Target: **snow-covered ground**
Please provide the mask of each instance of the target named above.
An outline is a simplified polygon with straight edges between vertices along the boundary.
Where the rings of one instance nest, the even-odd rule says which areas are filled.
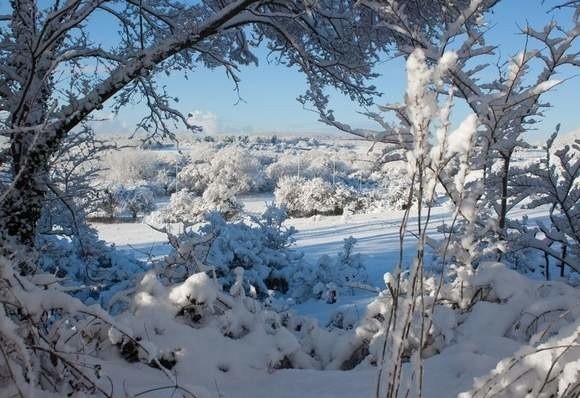
[[[178,366],[174,369],[177,382],[182,386],[191,386],[190,391],[201,391],[215,398],[342,398],[374,397],[378,369],[365,361],[350,371],[302,369],[265,369],[261,366],[271,354],[271,336],[259,334],[260,328],[238,340],[227,338],[213,328],[196,328],[166,321],[172,317],[171,313],[163,315],[153,296],[143,304],[141,317],[151,324],[144,329],[157,330],[156,323],[165,325],[159,334],[150,335],[152,340],[163,352],[179,346]],[[534,282],[512,271],[502,271],[501,277],[495,276],[496,270],[490,269],[489,276],[483,275],[481,284],[496,284],[498,290],[510,294],[510,289],[518,293],[515,298],[505,296],[506,305],[486,301],[478,303],[461,319],[452,318],[458,325],[448,330],[454,343],[439,354],[424,360],[424,397],[431,398],[453,397],[472,388],[475,381],[491,372],[501,360],[528,347],[511,334],[513,325],[522,314],[529,314],[564,300],[574,303],[577,298],[567,297],[570,293],[580,297],[574,289],[556,284],[556,288],[568,291],[547,290],[557,297],[553,300],[543,296],[542,284]],[[342,246],[343,239],[353,235],[358,240],[357,251],[362,254],[372,285],[383,288],[383,274],[391,269],[397,260],[399,247],[398,230],[402,211],[390,211],[366,215],[315,217],[304,219],[290,219],[290,223],[298,229],[296,249],[304,251],[308,259],[314,260],[320,255],[337,253]],[[129,224],[95,224],[101,237],[124,250],[134,250],[138,256],[150,252],[162,255],[167,245],[164,236],[141,223]],[[171,387],[161,373],[144,365],[127,367],[123,360],[113,357],[106,367],[106,371],[117,385],[126,385],[130,393],[140,393],[151,388],[167,387],[150,392],[147,396],[166,397],[171,395]],[[376,294],[360,290],[349,296],[340,297],[337,303],[330,305],[323,301],[310,301],[293,307],[296,312],[313,316],[318,319],[321,327],[338,308],[353,307],[359,318],[365,315],[369,302],[376,298]],[[261,210],[270,197],[262,195],[243,199],[247,210],[256,212]],[[434,209],[432,227],[436,227],[450,216],[445,205]],[[337,350],[339,341],[329,335],[326,344],[329,351]],[[532,218],[542,216],[542,211],[517,210],[518,215],[526,214]],[[541,307],[534,303],[532,297],[537,294],[543,301]],[[288,344],[284,339],[274,343],[279,345],[281,351]],[[409,372],[410,364],[406,363],[404,373]],[[412,238],[407,238],[407,245],[413,245]]]

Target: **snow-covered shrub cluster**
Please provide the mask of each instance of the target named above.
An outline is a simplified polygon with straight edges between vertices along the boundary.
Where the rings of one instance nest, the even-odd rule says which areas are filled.
[[[359,196],[355,190],[343,184],[339,184],[333,185],[320,178],[316,178],[308,180],[304,178],[292,177],[284,177],[278,183],[275,192],[276,203],[286,209],[291,216],[300,217],[306,217],[314,215],[330,215],[343,214],[344,211],[355,211],[360,205]]]
[[[191,274],[179,284],[170,283],[164,276],[159,277],[152,271],[145,274],[133,289],[127,289],[114,296],[114,307],[127,309],[114,318],[97,305],[88,306],[67,294],[60,284],[61,280],[49,274],[19,275],[3,256],[0,260],[0,297],[6,309],[0,313],[0,349],[3,354],[0,364],[0,392],[1,396],[79,395],[117,396],[116,387],[122,385],[124,394],[135,396],[166,389],[158,386],[168,384],[171,391],[181,391],[188,396],[209,397],[208,389],[190,385],[191,381],[177,379],[175,375],[196,373],[193,383],[212,381],[218,372],[257,370],[269,372],[283,368],[340,369],[347,358],[355,337],[341,331],[331,332],[318,326],[317,321],[288,312],[278,313],[252,298],[253,292],[246,284],[245,270],[238,268],[229,294],[205,272]]]
[[[237,268],[237,278],[227,294],[219,284],[205,273],[195,273],[181,283],[167,284],[152,272],[146,274],[136,289],[130,310],[119,317],[119,322],[130,327],[135,336],[150,340],[155,346],[159,357],[170,361],[178,373],[184,370],[196,373],[201,380],[212,376],[216,371],[227,372],[243,371],[248,367],[268,371],[282,368],[339,369],[347,358],[354,336],[338,331],[333,333],[319,327],[315,320],[288,312],[278,313],[251,297],[253,293],[245,286],[246,275],[242,268]],[[117,334],[119,343],[127,342],[126,336]]]
[[[123,376],[104,368],[105,358],[116,358],[121,361],[140,362],[163,370],[168,374],[154,347],[141,339],[134,338],[131,330],[117,324],[110,314],[97,305],[88,306],[70,295],[60,284],[61,280],[53,275],[40,273],[24,276],[16,272],[11,261],[4,257],[0,257],[0,299],[4,305],[0,315],[0,350],[3,354],[0,363],[0,396],[62,396],[85,395],[112,396],[115,384],[122,383]]]
[[[483,263],[474,271],[460,267],[455,270],[453,279],[446,283],[438,277],[426,277],[422,282],[425,288],[422,295],[410,300],[411,280],[408,276],[402,278],[398,287],[395,276],[385,274],[386,289],[367,307],[367,313],[356,328],[358,340],[352,355],[359,360],[361,351],[369,355],[363,360],[368,363],[382,363],[381,358],[393,356],[391,350],[400,351],[403,357],[411,358],[421,352],[424,369],[431,369],[432,363],[458,367],[458,377],[465,372],[470,384],[469,374],[479,375],[490,372],[489,377],[479,377],[474,385],[464,385],[471,390],[462,397],[476,397],[491,396],[510,397],[542,392],[549,396],[569,396],[580,388],[580,371],[578,367],[580,333],[580,291],[560,282],[534,281],[498,263]],[[387,332],[383,325],[405,317],[411,306],[422,306],[424,316],[413,321],[408,330],[393,329]],[[396,364],[387,360],[383,365],[383,376],[395,374],[402,380],[401,386],[408,386],[414,372],[411,363],[395,370]],[[476,368],[464,368],[467,357]],[[394,345],[385,346],[385,338],[394,339]],[[401,296],[394,308],[393,293]],[[401,332],[405,337],[401,342],[396,339]]]
[[[309,179],[290,176],[281,178],[278,183],[274,192],[277,204],[285,207],[290,215],[294,217],[308,217],[314,215],[334,215],[348,213],[361,213],[391,209],[400,210],[405,208],[409,200],[410,180],[406,172],[399,169],[393,169],[392,173],[382,177],[382,181],[377,183],[373,187],[362,190],[341,182],[334,184],[320,178]]]
[[[185,278],[194,271],[214,271],[220,283],[228,289],[235,283],[235,269],[241,267],[245,272],[245,288],[253,288],[259,297],[266,298],[270,289],[285,293],[288,289],[289,279],[300,263],[301,254],[288,248],[293,242],[294,228],[282,226],[287,216],[283,210],[270,205],[260,217],[254,217],[249,221],[241,220],[227,222],[218,212],[208,213],[206,217],[207,223],[200,228],[199,232],[188,231],[172,240],[175,251],[164,260],[168,273],[172,280]]]
[[[182,157],[147,150],[123,149],[108,152],[100,161],[102,170],[99,176],[95,180],[95,189],[96,193],[93,207],[87,213],[93,219],[105,218],[111,220],[116,218],[130,217],[134,219],[148,214],[156,208],[156,199],[170,194],[175,191],[175,180],[176,170],[180,163],[184,161]]]
[[[367,282],[367,275],[359,254],[353,253],[356,241],[352,236],[344,240],[343,250],[335,257],[324,255],[319,258],[315,265],[304,264],[291,275],[291,288],[290,295],[297,301],[305,301],[311,298],[325,301],[330,304],[335,303],[340,295],[347,293],[352,294],[353,289],[357,288]]]
[[[302,302],[312,299],[334,303],[340,294],[352,293],[352,289],[366,282],[366,273],[359,255],[354,253],[356,240],[352,238],[345,239],[343,251],[334,257],[323,255],[314,265],[303,260],[303,254],[291,248],[296,230],[283,224],[287,217],[286,210],[270,205],[261,215],[229,221],[216,212],[206,213],[205,222],[197,231],[189,230],[178,236],[169,236],[174,251],[163,260],[164,275],[171,281],[181,281],[194,272],[204,271],[216,277],[219,283],[227,289],[231,288],[236,282],[237,275],[236,270],[241,268],[244,272],[243,287],[260,299],[276,300],[286,298],[290,298],[297,302]]]
[[[141,185],[127,186],[119,184],[102,187],[97,196],[95,203],[96,211],[92,213],[92,217],[102,214],[109,219],[127,216],[135,220],[138,216],[147,215],[156,208],[155,195],[149,185]]]
[[[95,231],[88,227],[84,226],[81,232],[70,236],[62,235],[41,235],[38,239],[38,247],[42,254],[38,258],[37,264],[41,271],[52,276],[70,291],[72,295],[87,303],[98,303],[107,306],[111,297],[117,292],[131,287],[134,282],[132,280],[134,276],[143,270],[144,264],[110,246],[105,242],[98,239]]]
[[[302,192],[306,207],[303,212],[291,210],[293,205],[302,206],[298,203],[286,203],[292,216],[301,216],[317,214],[341,214],[346,207],[349,211],[363,212],[370,210],[401,207],[401,197],[404,193],[408,181],[399,169],[384,168],[379,172],[369,172],[367,163],[357,162],[357,154],[346,144],[334,145],[332,152],[313,150],[307,140],[297,139],[279,140],[261,139],[258,146],[236,138],[221,137],[209,142],[197,142],[194,148],[181,151],[179,155],[140,150],[123,150],[108,153],[102,163],[108,175],[100,177],[101,182],[98,192],[98,207],[96,215],[104,215],[111,218],[131,213],[123,210],[125,206],[120,193],[124,191],[137,192],[148,188],[156,197],[169,195],[177,190],[185,190],[197,196],[227,191],[236,196],[250,193],[275,191],[276,187],[293,182]],[[281,144],[287,151],[278,151]]]
[[[101,162],[104,170],[101,174],[100,179],[105,186],[123,186],[127,188],[138,186],[146,186],[157,195],[166,195],[170,193],[174,190],[176,169],[183,160],[175,155],[147,150],[129,149],[122,149],[124,150],[111,151],[104,156]]]
[[[196,193],[201,194],[213,184],[217,184],[226,187],[235,194],[261,191],[265,186],[266,182],[263,168],[258,158],[254,156],[250,153],[237,147],[228,146],[216,151],[210,156],[204,156],[200,161],[193,161],[180,170],[177,176],[177,183],[179,187]]]
[[[148,217],[148,221],[156,225],[161,225],[173,223],[181,223],[186,226],[191,226],[202,222],[207,214],[211,212],[216,212],[222,215],[226,219],[231,219],[238,214],[242,210],[243,206],[236,198],[233,192],[228,187],[218,184],[212,184],[199,196],[184,189],[172,194],[168,206],[162,210],[154,212]]]

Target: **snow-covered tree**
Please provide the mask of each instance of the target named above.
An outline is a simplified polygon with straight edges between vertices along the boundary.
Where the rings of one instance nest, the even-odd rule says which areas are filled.
[[[108,185],[119,185],[124,186],[147,185],[152,189],[156,195],[164,195],[169,193],[174,187],[174,182],[176,171],[183,161],[182,157],[168,154],[131,148],[124,148],[119,150],[111,150],[102,156],[101,165],[103,170],[98,179]]]
[[[92,129],[86,127],[75,132],[67,137],[59,151],[50,159],[48,167],[50,171],[47,184],[48,192],[44,202],[38,227],[38,234],[56,234],[70,236],[75,235],[82,240],[80,231],[85,228],[85,217],[97,209],[99,202],[99,188],[96,182],[98,174],[103,170],[100,160],[103,153],[114,148],[114,144],[110,144],[98,138]]]
[[[525,204],[526,208],[533,209],[543,206],[549,206],[549,217],[547,221],[538,222],[536,226],[522,223],[513,223],[512,227],[516,232],[510,238],[515,249],[528,248],[534,248],[544,251],[546,255],[556,260],[560,267],[560,275],[564,276],[565,265],[570,266],[575,272],[580,272],[580,140],[558,147],[554,143],[557,137],[557,131],[548,140],[545,152],[545,158],[539,162],[516,168],[509,187],[515,201],[522,201],[526,198],[531,198],[530,202]],[[545,264],[545,277],[549,279],[550,261]]]
[[[348,292],[352,293],[354,289],[364,284],[367,280],[367,275],[359,254],[355,254],[354,250],[356,243],[356,239],[351,236],[344,239],[344,243],[342,251],[335,256],[323,255],[319,258],[314,267],[304,266],[293,275],[291,281],[291,293],[296,300],[301,301],[305,301],[311,298],[323,300],[330,304],[336,303],[340,295]]]
[[[424,257],[427,243],[437,251],[443,264],[452,261],[463,268],[462,272],[470,272],[480,257],[505,249],[507,210],[522,197],[508,198],[511,162],[514,149],[522,145],[521,137],[532,117],[539,115],[542,107],[540,96],[561,82],[551,78],[562,65],[577,65],[578,61],[573,44],[579,33],[576,13],[570,30],[551,23],[541,33],[526,27],[526,35],[541,42],[539,50],[514,57],[508,73],[487,84],[480,81],[480,73],[485,67],[474,62],[479,56],[492,54],[493,48],[486,45],[481,13],[485,8],[485,2],[475,0],[462,10],[458,19],[447,24],[435,41],[409,24],[404,33],[414,44],[401,50],[407,57],[407,91],[404,103],[387,105],[366,114],[380,126],[380,130],[356,129],[338,121],[331,112],[321,114],[324,121],[347,132],[387,144],[382,161],[402,160],[406,162],[411,182],[407,208],[400,227],[400,255],[395,273],[386,279],[392,303],[389,314],[383,317],[378,355],[380,370],[376,396],[422,395],[423,360],[432,322],[426,322],[425,304]],[[437,242],[429,238],[426,231],[432,221],[431,211],[439,185],[453,204],[454,214],[443,241]],[[416,213],[417,230],[412,232],[417,244],[409,276],[402,283],[401,268],[404,258],[403,243],[408,233],[408,219],[412,202]],[[451,128],[450,117],[453,104],[457,98],[465,100],[472,112],[454,132]],[[529,59],[536,59],[543,65],[537,77],[526,84],[522,83]],[[401,379],[403,357],[412,358],[410,382],[404,391]],[[387,121],[382,112],[393,112],[400,124]],[[444,276],[443,273],[434,294],[436,302]],[[409,328],[418,328],[415,338],[410,335]],[[412,345],[417,350],[415,355],[406,352]],[[410,289],[401,291],[407,282]]]
[[[104,213],[104,216],[112,220],[115,217],[120,206],[120,199],[117,193],[117,187],[109,185],[101,188],[98,192],[96,203],[96,211]]]
[[[383,156],[384,161],[404,160],[411,181],[400,229],[399,254],[394,272],[387,281],[393,301],[389,316],[381,318],[382,346],[379,356],[379,379],[377,383],[376,396],[398,397],[410,393],[421,396],[423,372],[423,350],[430,327],[427,323],[425,305],[416,305],[424,294],[424,283],[425,255],[427,244],[436,245],[436,250],[440,250],[443,261],[452,253],[460,264],[470,268],[475,244],[473,232],[468,229],[461,237],[457,246],[450,247],[449,239],[437,246],[428,235],[427,231],[433,221],[431,215],[440,181],[447,187],[452,187],[451,195],[455,206],[454,220],[463,216],[468,226],[472,228],[475,221],[474,195],[478,193],[468,188],[470,174],[472,170],[472,157],[479,123],[476,114],[469,114],[454,131],[450,122],[454,96],[453,88],[445,90],[445,77],[453,74],[457,66],[458,54],[450,51],[441,54],[436,63],[430,64],[424,49],[417,48],[409,55],[406,63],[407,75],[407,88],[404,103],[396,106],[383,107],[384,111],[395,109],[401,125],[391,125],[378,114],[371,115],[386,129],[377,133],[376,139],[389,144]],[[409,342],[409,330],[412,326],[418,328],[417,354],[412,361],[414,379],[407,392],[400,391],[402,368]],[[405,241],[411,233],[416,241],[416,250],[411,254],[408,281],[403,281],[403,265],[409,255],[403,251]],[[368,131],[355,130],[337,122],[329,115],[328,122],[352,133],[366,135]],[[409,230],[408,221],[413,212],[418,226],[413,232]],[[438,92],[445,92],[446,96],[438,96]],[[408,282],[410,288],[402,290]]]
[[[243,206],[236,198],[235,193],[231,188],[221,183],[217,182],[209,185],[201,197],[200,213],[203,214],[210,212],[218,212],[227,220],[231,219],[235,216],[242,210]]]
[[[409,194],[412,184],[410,176],[406,167],[396,166],[391,163],[384,165],[385,170],[378,173],[382,177],[379,183],[380,199],[384,198],[389,208],[400,210],[404,210],[408,205]]]

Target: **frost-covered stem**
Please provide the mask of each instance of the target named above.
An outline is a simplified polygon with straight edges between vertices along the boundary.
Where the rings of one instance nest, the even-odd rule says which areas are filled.
[[[0,344],[0,349],[10,377],[13,381],[16,388],[18,394],[21,398],[25,398],[27,396],[23,393],[24,388],[20,386],[20,382],[17,375],[16,374],[12,367],[11,361],[9,357],[6,352],[4,344]]]
[[[32,350],[36,350],[44,352],[50,355],[55,360],[61,361],[65,367],[69,369],[77,378],[83,380],[90,385],[91,389],[98,391],[104,396],[108,398],[112,398],[112,393],[113,392],[109,393],[100,387],[88,376],[80,370],[79,366],[78,366],[57,351],[52,349],[48,349],[44,347],[40,346],[30,346],[29,348]]]
[[[504,155],[502,158],[501,192],[500,202],[499,219],[498,221],[499,225],[499,231],[501,240],[506,238],[506,227],[508,208],[508,198],[509,194],[508,191],[510,180],[510,167],[513,150],[510,150],[508,154]],[[501,259],[501,252],[500,257]]]
[[[378,360],[378,372],[375,393],[375,398],[381,398],[382,379],[386,357],[387,349],[390,343],[396,341],[391,335],[395,333],[397,325],[397,314],[399,307],[401,284],[401,273],[404,251],[403,251],[407,225],[412,206],[414,195],[413,188],[417,173],[413,173],[404,213],[399,229],[399,258],[396,269],[396,282],[395,286],[391,291],[392,303],[387,322],[383,324],[385,329],[385,334],[380,356]],[[388,392],[391,386],[389,382]]]
[[[567,254],[567,245],[563,244],[562,247],[562,252],[560,264],[560,277],[562,277],[562,279],[565,275],[565,265],[566,265],[565,261]]]
[[[549,266],[550,268],[550,262],[548,253],[545,252],[544,255],[545,268],[544,272],[545,278],[548,282],[550,279],[550,271]]]
[[[563,357],[572,347],[571,345],[563,349],[554,359],[553,358],[547,373],[546,374],[544,380],[538,392],[537,391],[537,396],[541,396],[541,394],[550,380],[550,376],[553,372],[554,368],[562,356]]]

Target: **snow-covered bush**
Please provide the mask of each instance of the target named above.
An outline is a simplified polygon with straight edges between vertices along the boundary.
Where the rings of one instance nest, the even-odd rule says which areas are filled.
[[[320,257],[315,265],[304,264],[290,277],[290,290],[289,295],[299,302],[305,301],[311,298],[323,300],[330,304],[336,302],[339,295],[349,292],[352,293],[353,289],[367,281],[367,275],[359,254],[354,254],[353,250],[357,240],[352,237],[344,239],[343,250],[335,257],[324,255]]]
[[[234,194],[262,191],[266,185],[265,175],[260,160],[246,150],[235,146],[227,146],[209,155],[205,152],[199,153],[192,157],[190,163],[184,166],[178,173],[177,182],[179,188],[188,190],[199,195],[203,194],[208,187],[213,184],[225,187]]]
[[[164,260],[165,276],[173,281],[182,280],[194,272],[205,271],[210,275],[215,275],[220,284],[229,290],[236,282],[236,269],[243,269],[245,277],[243,283],[244,289],[253,291],[260,300],[285,297],[291,298],[298,303],[313,299],[325,300],[330,303],[335,302],[339,295],[349,292],[366,282],[366,273],[358,254],[352,253],[356,242],[354,238],[345,239],[343,251],[335,257],[324,255],[314,265],[302,260],[302,254],[290,248],[294,240],[295,229],[284,225],[287,215],[283,209],[270,205],[260,216],[228,222],[217,213],[209,213],[206,217],[207,223],[196,232],[190,230],[179,236],[170,235],[170,241],[175,251]]]
[[[112,151],[105,155],[101,161],[104,171],[99,178],[104,186],[124,186],[128,187],[139,186],[148,186],[156,196],[167,195],[173,191],[175,183],[176,169],[183,160],[183,158],[148,150],[124,149],[125,150]]]
[[[306,180],[296,177],[285,177],[280,180],[277,185],[275,191],[275,199],[277,204],[284,207],[289,214],[290,215],[296,214],[302,210],[300,207],[301,192],[299,188]]]
[[[333,214],[340,214],[333,196],[334,192],[333,185],[319,178],[315,178],[310,180],[292,178],[288,180],[284,179],[278,184],[283,185],[290,183],[291,188],[297,191],[298,195],[298,199],[297,203],[288,203],[280,196],[276,193],[276,199],[280,205],[288,205],[292,216],[308,216],[316,214],[328,215]]]
[[[412,181],[409,175],[406,167],[389,167],[387,164],[387,172],[385,177],[381,183],[379,188],[383,194],[381,197],[385,199],[387,206],[392,209],[399,210],[404,210],[408,204]]]
[[[204,192],[201,198],[201,212],[202,214],[210,212],[217,212],[223,216],[227,220],[229,220],[236,216],[242,210],[243,206],[236,198],[236,191],[227,186],[219,182],[212,182]]]
[[[246,151],[235,147],[226,147],[218,152],[211,160],[210,181],[223,185],[232,190],[234,194],[244,193],[261,190],[265,183],[264,174],[259,160]]]
[[[209,163],[190,163],[182,168],[177,175],[177,182],[179,189],[185,189],[198,195],[202,195],[211,180],[210,167]]]
[[[579,389],[577,361],[580,355],[578,327],[580,327],[580,291],[560,282],[545,282],[531,280],[499,263],[483,263],[474,271],[459,267],[449,281],[442,280],[437,276],[426,276],[422,282],[424,290],[423,294],[411,300],[412,282],[410,275],[404,276],[397,283],[397,275],[385,274],[386,289],[367,307],[367,312],[357,328],[358,343],[352,353],[353,359],[361,360],[361,353],[368,353],[363,360],[372,364],[381,363],[387,349],[394,349],[407,359],[419,354],[423,356],[422,367],[431,369],[431,364],[445,363],[452,367],[456,360],[459,366],[464,366],[465,358],[470,357],[472,362],[483,361],[476,372],[491,372],[489,377],[481,378],[473,386],[469,376],[465,386],[473,391],[461,396],[466,397],[498,396],[503,397],[520,396],[522,391],[526,393],[544,391],[550,396],[572,396],[565,393]],[[391,323],[396,318],[403,318],[413,305],[424,307],[424,316],[413,320],[408,330],[385,330],[383,323]],[[405,365],[397,369],[394,363],[384,362],[382,374],[400,378],[404,387],[413,377],[414,367]],[[400,332],[407,336],[403,341],[396,340]],[[385,347],[385,339],[393,342]],[[399,296],[396,304],[393,295]]]
[[[144,265],[130,256],[118,251],[103,241],[98,239],[96,232],[90,227],[84,226],[79,232],[71,236],[61,235],[40,235],[37,239],[37,243],[40,253],[37,262],[39,269],[57,278],[61,284],[69,288],[74,296],[79,298],[86,303],[96,302],[108,306],[109,300],[117,291],[125,289],[131,286],[134,275],[142,271]]]
[[[119,317],[119,322],[130,327],[135,336],[150,339],[162,356],[171,359],[177,373],[195,372],[199,378],[211,377],[219,370],[224,373],[251,368],[270,372],[282,368],[325,369],[340,369],[348,354],[348,347],[354,339],[352,335],[339,331],[331,332],[319,327],[315,320],[288,312],[278,313],[252,297],[253,291],[246,286],[247,274],[242,268],[237,268],[235,281],[227,294],[207,273],[197,273],[176,284],[169,284],[151,272],[145,275],[136,290],[130,310]],[[119,336],[119,341],[126,341],[125,336]]]
[[[0,396],[112,396],[115,384],[122,383],[124,376],[103,370],[104,359],[116,352],[129,362],[141,362],[168,371],[161,363],[155,347],[142,340],[134,338],[131,330],[117,324],[110,314],[97,305],[88,306],[67,293],[68,289],[60,285],[61,279],[51,274],[41,273],[25,276],[16,272],[14,264],[8,258],[0,257],[0,300],[4,304],[0,316]],[[14,262],[28,261],[24,257]]]
[[[160,226],[171,223],[182,223],[187,226],[194,225],[200,221],[199,203],[200,197],[190,191],[183,189],[172,194],[168,204],[164,209],[153,212],[147,219],[147,221]]]
[[[146,186],[134,186],[132,187],[120,187],[117,192],[121,212],[128,212],[134,220],[139,215],[148,214],[156,208],[154,195],[151,189]]]
[[[175,223],[181,223],[187,227],[197,224],[203,221],[206,214],[212,212],[216,212],[222,215],[227,220],[231,219],[237,215],[242,209],[243,205],[237,201],[231,190],[223,185],[212,183],[207,188],[201,197],[184,189],[172,194],[169,203],[165,209],[152,213],[148,220],[154,224],[160,226],[164,224]]]
[[[139,215],[146,215],[156,209],[155,195],[150,186],[146,185],[126,186],[119,184],[108,184],[100,187],[95,204],[96,211],[92,212],[91,216],[96,217],[103,215],[108,219],[112,219],[116,217],[128,215],[135,220]]]
[[[318,214],[325,215],[332,215],[341,214],[346,210],[354,210],[360,206],[359,196],[354,190],[342,184],[333,185],[319,178],[308,180],[303,178],[293,177],[284,177],[279,181],[275,191],[276,203],[281,206],[285,207],[289,215],[299,217],[306,217]]]
[[[288,288],[289,278],[299,263],[301,255],[289,248],[293,240],[294,229],[282,226],[286,216],[282,210],[269,206],[261,216],[245,221],[228,222],[217,212],[207,213],[207,224],[203,225],[199,232],[187,231],[181,236],[172,238],[172,243],[175,251],[165,259],[166,267],[172,280],[185,278],[193,272],[204,270],[215,272],[220,283],[227,288],[231,287],[235,281],[234,269],[240,267],[244,269],[247,287],[252,286],[261,298],[267,297],[270,289],[285,293]]]
[[[544,206],[550,206],[548,220],[542,220],[535,225],[525,222],[510,222],[510,227],[514,232],[508,235],[511,250],[521,251],[533,248],[545,253],[544,275],[546,279],[550,279],[550,260],[556,261],[560,268],[560,276],[564,278],[566,267],[575,272],[580,272],[580,140],[576,140],[572,145],[565,145],[561,147],[553,146],[557,136],[557,131],[548,140],[543,158],[538,162],[531,163],[515,169],[510,181],[510,193],[515,201],[523,201],[529,197],[529,202],[523,204],[525,208],[534,209]]]
[[[299,176],[302,171],[302,166],[301,161],[298,157],[291,154],[284,153],[278,157],[278,159],[267,167],[266,172],[267,175],[270,180],[275,182],[275,183],[285,177]]]

